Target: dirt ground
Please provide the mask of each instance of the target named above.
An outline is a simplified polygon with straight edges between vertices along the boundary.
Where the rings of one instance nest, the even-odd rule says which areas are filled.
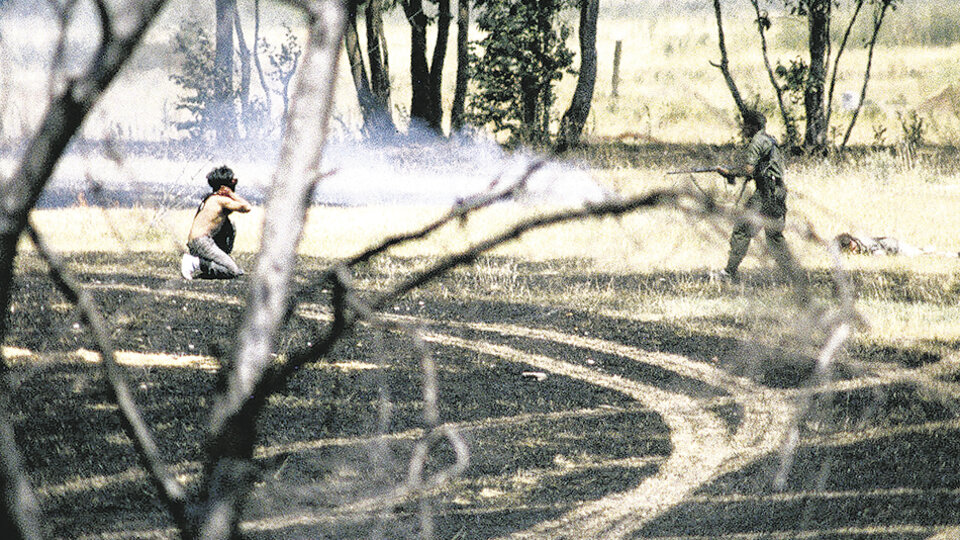
[[[430,531],[435,538],[737,538],[911,539],[960,537],[960,419],[955,401],[960,366],[958,357],[901,350],[867,351],[890,359],[864,372],[842,371],[827,387],[807,387],[817,360],[789,349],[694,332],[672,324],[493,299],[451,301],[426,291],[399,302],[388,315],[418,327],[437,365],[441,419],[470,445],[469,468],[440,489],[410,496],[372,512],[366,503],[404,477],[412,445],[423,434],[420,358],[412,336],[360,327],[323,364],[301,370],[282,393],[273,398],[262,420],[258,456],[263,475],[246,509],[244,531],[253,538],[408,538]],[[5,346],[13,371],[16,432],[52,535],[61,538],[169,538],[176,537],[124,434],[97,367],[83,351],[93,347],[76,314],[41,271],[28,269],[17,276]],[[186,281],[179,278],[173,255],[90,255],[73,259],[86,270],[80,276],[113,324],[115,341],[164,456],[185,482],[194,482],[200,470],[203,424],[216,385],[218,358],[226,356],[243,307],[245,281]],[[325,292],[305,295],[278,352],[300,345],[325,324]],[[572,264],[559,261],[554,268],[517,263],[529,287],[554,288]],[[444,440],[432,444],[428,472],[450,465],[454,455]],[[297,285],[307,286],[317,280],[324,261],[305,260]],[[627,292],[649,276],[626,276],[617,285]],[[816,405],[802,418],[793,414],[803,402]]]

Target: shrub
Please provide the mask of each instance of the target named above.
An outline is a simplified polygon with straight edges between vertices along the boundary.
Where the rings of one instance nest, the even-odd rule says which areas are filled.
[[[214,44],[197,20],[187,19],[180,26],[173,38],[174,55],[180,60],[180,72],[173,74],[169,77],[185,91],[174,106],[178,110],[186,111],[189,115],[188,120],[176,120],[172,123],[178,130],[185,131],[191,139],[201,138],[206,132],[214,129],[212,114],[212,109],[216,94],[215,85]]]
[[[550,135],[551,108],[555,100],[553,86],[570,67],[573,55],[565,43],[570,33],[570,28],[559,21],[560,0],[478,0],[477,26],[486,34],[481,40],[472,43],[471,64],[477,89],[469,105],[468,120],[475,125],[491,125],[495,133],[506,132],[511,141],[539,144],[547,143]]]

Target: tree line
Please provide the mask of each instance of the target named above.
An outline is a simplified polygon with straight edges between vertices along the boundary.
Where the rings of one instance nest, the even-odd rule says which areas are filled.
[[[563,151],[578,144],[591,107],[597,72],[597,30],[600,0],[438,0],[349,0],[343,45],[362,118],[363,137],[379,143],[397,140],[403,128],[443,135],[457,133],[469,125],[489,129],[507,141]],[[845,148],[866,96],[875,46],[885,17],[898,6],[898,0],[749,0],[771,91],[775,97],[776,109],[764,112],[779,115],[784,126],[784,145],[796,151],[822,153],[834,142]],[[236,0],[216,0],[216,30],[212,42],[198,25],[182,27],[175,50],[182,56],[182,73],[172,76],[188,93],[178,105],[189,112],[190,119],[176,126],[195,136],[210,131],[220,140],[259,135],[272,107],[271,94],[280,95],[286,116],[290,84],[301,50],[289,26],[283,41],[277,46],[260,37],[260,0],[253,0],[253,48],[246,43]],[[841,139],[830,141],[837,74],[843,53],[851,46],[852,29],[865,18],[869,27],[868,52],[859,99]],[[397,10],[409,26],[411,95],[406,126],[398,126],[390,81],[389,42],[384,31],[384,16]],[[807,21],[807,57],[783,63],[770,57],[766,39],[773,23],[767,8],[777,8]],[[760,106],[760,95],[745,99],[730,72],[722,8],[722,0],[713,0],[721,60],[710,63],[720,69],[739,113]],[[555,85],[566,72],[578,76],[574,95],[559,120],[554,116]],[[456,42],[455,86],[449,109],[444,111],[443,78],[450,39]],[[566,45],[572,30],[560,14],[567,9],[579,10],[579,65],[574,69],[575,53]],[[264,92],[263,102],[250,98],[252,65]],[[838,33],[835,28],[841,6],[849,14]],[[449,132],[445,132],[444,117],[449,114]],[[266,70],[262,64],[263,57],[270,62]],[[427,43],[432,28],[433,43]]]
[[[343,45],[362,118],[362,136],[377,142],[390,142],[401,135],[394,117],[390,83],[389,44],[384,29],[384,15],[396,9],[402,12],[409,27],[411,97],[407,130],[445,135],[443,117],[449,113],[451,134],[471,125],[488,126],[511,141],[542,146],[553,144],[560,150],[577,145],[589,112],[596,75],[596,30],[600,0],[457,0],[455,7],[450,0],[348,0]],[[196,21],[185,21],[174,39],[174,48],[181,61],[181,71],[171,76],[186,92],[177,105],[189,118],[175,125],[192,137],[212,136],[221,142],[262,135],[264,121],[272,107],[271,93],[284,99],[284,117],[288,109],[289,84],[297,65],[301,49],[288,26],[286,39],[278,46],[260,37],[261,17],[259,0],[253,3],[253,48],[246,45],[237,0],[215,0],[216,25],[212,38]],[[579,8],[581,58],[577,90],[556,131],[551,126],[555,83],[571,68],[574,56],[565,43],[571,31],[561,18],[561,9]],[[444,110],[442,81],[450,38],[456,39],[456,86],[449,111]],[[250,87],[254,68],[263,89],[263,101],[251,98]],[[484,36],[471,40],[470,32],[472,22]],[[433,42],[428,44],[428,31],[432,28]],[[451,35],[456,7],[455,37]],[[467,100],[470,82],[474,92]],[[266,69],[261,60],[265,58],[270,62]],[[365,35],[361,41],[361,21]]]

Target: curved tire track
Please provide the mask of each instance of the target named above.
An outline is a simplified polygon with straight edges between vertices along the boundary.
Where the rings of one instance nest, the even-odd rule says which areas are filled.
[[[737,470],[778,449],[790,431],[799,399],[806,393],[909,382],[953,398],[960,398],[960,386],[937,379],[938,371],[957,372],[956,359],[949,359],[917,369],[882,365],[874,366],[861,377],[814,388],[772,390],[704,363],[681,356],[652,352],[604,339],[583,337],[557,331],[507,324],[438,321],[411,316],[386,315],[392,319],[432,326],[433,330],[424,330],[424,339],[443,345],[504,358],[625,394],[660,415],[669,428],[673,450],[656,475],[647,479],[634,489],[584,503],[557,519],[546,521],[511,536],[518,538],[621,538],[636,532],[652,519],[681,503],[698,488],[724,474]],[[437,328],[460,328],[528,339],[548,341],[619,356],[658,367],[724,390],[745,411],[740,425],[731,433],[724,422],[707,408],[711,402],[601,372],[596,369],[480,340],[470,340],[448,335]],[[836,440],[819,443],[849,444],[856,441],[889,436],[887,429],[880,432],[851,432],[833,435]],[[944,525],[931,539],[953,538],[960,527]],[[326,319],[328,315],[323,308],[301,304],[312,313],[300,313],[309,318]],[[162,294],[177,296],[186,293],[174,290]],[[238,302],[218,296],[217,301]]]
[[[520,538],[565,538],[570,537],[619,538],[638,530],[648,521],[673,507],[702,485],[729,471],[736,470],[777,448],[789,429],[793,410],[792,401],[756,385],[747,379],[733,376],[713,367],[676,355],[648,352],[622,344],[596,338],[587,338],[554,331],[506,324],[474,323],[448,323],[447,326],[555,342],[615,355],[654,365],[723,389],[744,409],[744,420],[732,435],[722,420],[706,408],[706,404],[690,397],[561,360],[525,352],[507,346],[449,336],[435,331],[425,332],[424,339],[446,346],[452,346],[523,363],[539,369],[624,393],[659,414],[670,429],[673,452],[655,475],[628,492],[618,493],[586,503],[555,520],[544,522],[513,536]],[[424,324],[438,325],[438,321],[418,320]]]

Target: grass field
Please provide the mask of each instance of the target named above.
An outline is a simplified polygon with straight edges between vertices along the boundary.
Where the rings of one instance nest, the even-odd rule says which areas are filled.
[[[371,496],[402,477],[411,445],[422,434],[419,395],[420,362],[411,336],[361,327],[323,363],[300,372],[286,390],[272,399],[264,417],[257,456],[265,474],[244,514],[244,530],[253,537],[368,537],[380,530],[397,539],[422,533],[425,514],[436,538],[550,537],[595,538],[605,533],[634,538],[927,538],[960,532],[956,516],[957,374],[956,304],[960,293],[955,266],[918,272],[895,260],[848,261],[861,291],[859,306],[879,331],[861,333],[844,350],[828,385],[804,391],[814,372],[817,340],[781,284],[750,264],[742,288],[710,283],[692,255],[676,253],[672,271],[628,256],[615,265],[600,243],[617,240],[622,251],[649,252],[626,237],[642,238],[673,218],[638,218],[621,224],[591,223],[526,239],[416,292],[387,310],[386,318],[418,325],[437,365],[442,420],[468,441],[471,466],[443,488],[403,498],[376,512],[368,510]],[[54,291],[40,261],[28,251],[21,255],[5,351],[13,368],[17,420],[28,463],[53,535],[65,538],[168,538],[173,534],[123,435],[74,310]],[[243,307],[245,282],[187,282],[178,277],[176,252],[155,240],[68,253],[69,264],[103,308],[146,415],[181,480],[191,483],[199,471],[201,427],[221,357]],[[366,294],[383,289],[472,234],[453,230],[444,239],[378,261],[355,274],[357,287]],[[304,246],[339,258],[348,242],[320,243],[337,222],[359,244],[358,224],[371,223],[370,210],[317,209]],[[305,294],[277,352],[299,345],[330,318],[324,292]],[[89,209],[36,214],[37,226],[64,241],[44,224],[64,219],[94,229],[99,218]],[[302,255],[295,277],[307,291],[332,258]],[[787,481],[775,486],[787,433],[800,429]],[[128,212],[106,213],[121,235],[138,228]],[[580,253],[550,248],[549,237],[576,235]],[[242,229],[240,263],[252,266],[250,229]],[[450,463],[450,449],[439,443],[430,462],[433,468]],[[825,297],[829,288],[827,271],[813,267],[809,273]],[[706,249],[712,242],[696,234],[693,243]],[[815,406],[804,414],[799,406],[811,398]],[[379,403],[392,403],[386,419]]]
[[[640,2],[618,2],[601,9],[597,46],[599,61],[595,95],[586,135],[601,141],[624,137],[674,143],[727,143],[736,137],[734,106],[719,70],[709,64],[719,60],[712,9],[673,8],[660,2],[658,12]],[[957,51],[959,16],[936,1],[908,0],[887,19],[874,60],[868,95],[869,104],[860,116],[850,144],[873,144],[875,129],[886,129],[882,142],[893,146],[903,139],[900,117],[916,110],[926,122],[926,141],[942,144],[960,145]],[[213,7],[204,2],[184,2],[190,9],[169,8],[148,35],[146,42],[85,126],[84,135],[95,140],[109,135],[153,141],[177,135],[171,124],[180,92],[169,76],[178,70],[170,41],[185,13],[213,27]],[[52,24],[38,21],[20,25],[13,20],[5,34],[11,68],[8,78],[0,80],[9,101],[2,111],[3,137],[16,139],[39,121],[43,105],[29,97],[47,93],[43,56],[53,45]],[[771,118],[775,134],[780,136],[773,91],[768,82],[750,10],[729,6],[725,21],[732,72],[746,100],[758,99]],[[386,18],[395,119],[402,128],[410,118],[409,28],[402,16],[397,12]],[[771,61],[775,64],[805,57],[804,20],[772,10],[774,25],[770,32]],[[359,132],[360,118],[355,91],[344,59],[336,84],[336,129],[338,136],[349,137]],[[835,100],[845,91],[859,93],[867,53],[862,46],[866,24],[858,25],[839,70]],[[301,36],[305,34],[301,18],[289,8],[277,3],[263,3],[263,36],[276,44],[283,36],[282,24],[290,24]],[[449,110],[455,79],[455,42],[451,38],[444,75],[445,110]],[[619,97],[611,96],[614,42],[623,41]],[[569,102],[576,80],[569,74],[558,85],[557,119]],[[239,2],[248,42],[252,35],[252,3]],[[842,135],[851,115],[836,105],[833,125]],[[843,8],[837,12],[834,33],[840,32],[849,14]],[[576,12],[565,14],[572,28],[576,28]],[[575,31],[568,46],[579,54]],[[87,50],[89,45],[76,44],[77,51]],[[49,34],[31,29],[49,27]],[[255,84],[254,96],[262,94]]]
[[[812,387],[823,335],[810,316],[833,305],[832,264],[821,246],[803,240],[808,221],[823,238],[857,227],[955,251],[959,247],[956,181],[931,159],[912,168],[880,154],[847,163],[798,162],[791,165],[790,240],[816,293],[812,310],[799,306],[755,243],[738,287],[710,282],[706,274],[724,262],[728,223],[699,220],[666,210],[578,223],[531,233],[395,303],[384,316],[419,327],[437,365],[442,421],[457,430],[472,451],[469,469],[443,488],[400,498],[385,509],[371,511],[371,496],[401,478],[412,444],[423,434],[419,396],[420,360],[411,335],[362,327],[321,364],[302,371],[287,390],[270,400],[257,453],[265,476],[245,511],[244,529],[253,536],[367,537],[379,530],[403,538],[429,530],[438,538],[595,538],[605,533],[634,538],[951,538],[960,533],[956,512],[957,397],[960,279],[957,257],[844,257],[867,326],[854,333],[825,380]],[[245,282],[188,282],[179,278],[177,262],[192,211],[157,208],[103,209],[86,207],[34,212],[33,220],[102,306],[151,424],[182,480],[192,483],[199,471],[201,426],[219,366],[243,307]],[[167,538],[172,534],[118,425],[76,313],[55,290],[27,244],[20,258],[5,351],[14,368],[18,422],[30,470],[55,537]],[[311,338],[329,319],[327,293],[314,288],[321,270],[385,236],[411,230],[445,212],[443,207],[312,208],[296,274],[299,308],[280,340],[279,355]],[[440,256],[459,251],[545,207],[497,205],[360,269],[354,277],[362,294],[379,292]],[[621,193],[638,193],[679,180],[640,166],[593,171],[598,181]],[[238,259],[249,269],[258,248],[260,211],[239,218]],[[736,195],[710,177],[698,183],[729,205]],[[453,459],[448,445],[437,444],[429,466],[442,467]]]
[[[875,62],[870,99],[854,142],[871,143],[874,126],[887,127],[886,148],[789,161],[788,239],[814,295],[802,305],[756,241],[744,265],[742,284],[723,284],[708,279],[725,261],[730,222],[663,209],[572,223],[526,234],[400,299],[382,314],[388,326],[361,325],[323,361],[299,371],[285,390],[272,397],[260,425],[257,453],[259,482],[243,513],[243,532],[251,538],[566,538],[936,540],[960,538],[960,482],[955,461],[960,452],[960,213],[959,113],[941,92],[958,77],[956,40],[947,23],[958,16],[923,5],[894,21]],[[32,212],[33,223],[102,308],[145,415],[179,479],[194,488],[201,472],[203,425],[246,300],[248,278],[223,282],[180,279],[178,264],[194,209],[186,205],[101,208],[84,205]],[[18,257],[3,352],[9,365],[14,425],[52,537],[74,539],[173,538],[177,537],[123,431],[78,313],[54,287],[44,263],[25,239]],[[591,146],[571,156],[606,190],[629,196],[668,186],[704,191],[728,208],[739,195],[715,176],[666,176],[666,170],[730,162],[735,129],[729,97],[715,67],[716,49],[710,12],[649,14],[636,20],[616,11],[601,21],[599,86],[586,136]],[[294,273],[297,307],[277,344],[278,361],[322,332],[331,319],[330,294],[318,281],[327,267],[388,236],[416,229],[450,210],[439,206],[312,207]],[[170,134],[163,121],[176,97],[163,47],[178,14],[171,11],[84,129],[90,138],[117,132],[145,140]],[[487,208],[357,269],[353,277],[360,296],[373,296],[445,255],[456,254],[524,219],[556,208],[510,203]],[[436,365],[441,422],[468,444],[469,467],[442,487],[385,500],[379,496],[405,477],[413,446],[425,436],[422,344]],[[914,257],[842,256],[863,322],[825,368],[823,319],[837,308],[836,262],[811,233],[827,240],[842,231],[891,236],[945,255]],[[33,64],[12,69],[4,87],[13,105],[3,111],[4,137],[29,128],[39,114],[23,96],[42,94],[47,80]],[[729,22],[735,72],[748,91],[769,102],[748,16],[734,11]],[[237,217],[237,260],[247,269],[254,267],[264,210]],[[925,113],[930,145],[907,151],[900,143],[897,113]],[[777,18],[772,44],[778,59],[800,55],[795,19]],[[356,122],[355,97],[345,74],[338,82],[338,125],[348,132]],[[626,40],[620,98],[609,95],[611,44]],[[403,38],[391,52],[399,109],[408,97]],[[444,439],[431,445],[427,473],[452,464],[451,444]],[[864,52],[857,48],[842,71],[841,91],[857,83]],[[567,77],[559,89],[563,104],[574,84]],[[273,30],[290,12],[269,12]],[[402,36],[404,22],[393,20],[389,32]]]

